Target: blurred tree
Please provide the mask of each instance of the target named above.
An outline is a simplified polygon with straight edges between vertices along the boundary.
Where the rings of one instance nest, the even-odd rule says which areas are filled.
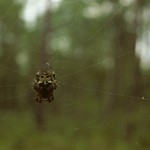
[[[140,63],[139,59],[136,54],[137,33],[137,29],[138,27],[141,23],[139,18],[139,14],[140,14],[143,7],[137,0],[134,5],[130,5],[128,8],[124,7],[122,11],[115,16],[112,22],[112,31],[113,37],[112,41],[113,45],[112,55],[114,59],[114,64],[113,65],[111,77],[109,81],[109,83],[111,90],[109,91],[116,93],[128,95],[132,95],[131,98],[132,100],[132,96],[135,97],[141,97],[142,90],[141,87],[141,78]],[[118,109],[122,109],[122,107],[126,110],[133,109],[133,104],[132,107],[129,107],[131,103],[135,101],[134,100],[133,98],[132,102],[127,102],[127,98],[122,98],[118,97],[115,95],[111,95],[111,99],[109,104],[108,102],[109,108],[108,106],[108,111],[112,112],[114,110]],[[131,22],[128,22],[125,17],[128,11],[132,11],[134,17],[133,17]],[[115,2],[116,6],[119,2],[116,0]],[[125,102],[128,105],[123,105],[124,102]],[[124,101],[123,103],[123,101],[120,99],[124,99]],[[115,58],[119,57],[116,60]],[[126,16],[129,17],[131,16]]]
[[[20,13],[22,8],[22,5],[13,1],[6,0],[4,1],[0,1],[0,65],[1,75],[0,80],[2,86],[12,85],[17,84],[18,76],[18,74],[12,71],[14,69],[19,71],[18,65],[16,61],[16,56],[19,51],[22,51],[22,49],[19,49],[19,45],[21,36],[21,32],[25,31],[24,30],[24,27],[23,22],[20,17]],[[2,101],[0,104],[3,109],[7,108],[11,108],[16,106],[17,104],[17,98],[14,97],[17,96],[17,88],[7,87],[1,87],[0,94],[0,98]],[[7,100],[7,98],[5,101],[6,95],[9,95],[10,99]],[[10,73],[11,71],[12,75],[10,77]]]
[[[46,1],[48,2],[46,10],[41,23],[41,33],[39,37],[40,41],[39,42],[39,63],[40,65],[38,66],[42,66],[45,65],[49,58],[48,57],[48,51],[50,51],[50,49],[48,49],[48,47],[50,40],[51,23],[51,2],[50,0]],[[35,115],[37,123],[37,125],[40,130],[43,129],[44,123],[43,112],[44,114],[43,109],[43,107],[42,106],[44,105],[38,105],[38,107],[35,107]]]
[[[69,65],[65,67],[65,72],[74,72],[80,68],[84,68],[84,67],[88,68],[73,76],[69,76],[64,79],[65,82],[78,85],[83,85],[90,88],[93,88],[104,89],[105,80],[98,75],[105,77],[106,68],[104,64],[99,62],[104,61],[108,54],[110,49],[110,44],[109,46],[110,38],[110,33],[107,24],[104,26],[107,21],[106,18],[110,15],[106,13],[91,16],[89,9],[94,9],[98,10],[102,4],[103,1],[98,2],[94,1],[87,1],[89,2],[77,0],[70,3],[66,3],[65,1],[61,1],[61,4],[57,11],[54,14],[52,18],[53,20],[53,26],[55,33],[54,40],[57,39],[59,46],[59,42],[63,42],[62,46],[54,48],[67,54],[68,61],[70,61]],[[78,92],[81,98],[85,94],[87,97],[87,93],[81,91],[80,89],[72,90],[66,86],[68,92],[73,95],[77,95]],[[93,67],[89,67],[94,64],[98,64]],[[99,100],[102,95],[99,94]],[[88,93],[94,95],[96,93]],[[106,38],[108,40],[102,40]]]
[[[136,54],[136,48],[137,40],[141,34],[137,32],[139,32],[138,27],[142,25],[141,18],[141,14],[143,9],[144,3],[144,1],[138,0],[136,0],[133,4],[129,6],[125,6],[122,11],[115,16],[113,20],[112,26],[113,36],[112,43],[113,47],[112,52],[112,57],[115,58],[113,62],[113,67],[111,71],[111,76],[109,81],[110,91],[115,94],[114,95],[110,95],[106,105],[107,111],[109,115],[114,113],[114,112],[118,113],[119,112],[124,112],[131,115],[135,110],[135,108],[139,107],[137,98],[141,98],[142,96],[143,91],[142,86],[142,78],[140,64],[140,60]],[[129,121],[126,125],[125,137],[128,139],[131,137],[136,127],[135,128],[136,125],[130,122]],[[126,16],[129,10],[130,11],[131,11],[134,17],[132,19],[131,16]],[[115,5],[119,4],[118,0],[113,1]],[[125,16],[130,17],[130,18],[125,18]],[[132,21],[128,22],[130,21],[127,19],[131,19]],[[121,59],[118,57],[123,56]]]

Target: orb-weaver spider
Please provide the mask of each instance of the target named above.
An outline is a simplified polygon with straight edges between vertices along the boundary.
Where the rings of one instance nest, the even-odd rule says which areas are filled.
[[[47,66],[43,67],[42,68],[41,70],[36,73],[36,77],[33,82],[33,87],[35,91],[37,96],[36,101],[40,103],[43,101],[47,101],[50,102],[54,100],[54,95],[53,93],[56,88],[57,88],[57,84],[56,77],[55,73],[50,65],[47,62]]]

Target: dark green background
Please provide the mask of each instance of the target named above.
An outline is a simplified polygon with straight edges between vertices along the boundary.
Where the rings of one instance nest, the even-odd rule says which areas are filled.
[[[54,10],[51,4],[44,14],[40,15],[33,26],[22,19],[22,13],[25,3],[21,1],[0,0],[0,5],[0,150],[150,150],[150,101],[149,96],[150,84],[149,69],[142,68],[141,57],[137,56],[136,49],[142,51],[142,47],[138,46],[141,40],[148,47],[149,43],[148,39],[149,33],[149,18],[146,19],[150,5],[149,0],[137,0],[128,4],[122,1],[116,0],[62,0],[58,8]],[[55,93],[55,100],[51,103],[45,103],[40,104],[35,101],[35,95],[32,87],[32,83],[36,73],[48,61],[53,67],[57,75],[58,87]],[[89,11],[97,14],[90,16]]]

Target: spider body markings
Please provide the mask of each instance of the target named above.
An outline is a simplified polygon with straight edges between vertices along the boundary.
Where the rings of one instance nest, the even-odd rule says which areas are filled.
[[[51,69],[53,68],[48,64],[47,63],[48,67],[41,68],[43,69],[41,70],[36,73],[36,77],[33,82],[33,88],[37,96],[36,99],[37,102],[41,103],[42,101],[46,101],[50,102],[54,100],[54,94],[53,94],[55,89],[57,88],[57,84],[55,72]]]

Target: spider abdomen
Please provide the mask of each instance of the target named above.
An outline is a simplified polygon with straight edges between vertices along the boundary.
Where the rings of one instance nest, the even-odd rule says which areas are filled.
[[[47,69],[37,72],[36,77],[36,79],[34,79],[33,86],[34,89],[37,95],[37,96],[36,100],[41,103],[42,101],[46,101],[50,102],[54,100],[54,95],[53,93],[56,88],[57,88],[57,84],[55,72],[49,68],[50,69]]]

